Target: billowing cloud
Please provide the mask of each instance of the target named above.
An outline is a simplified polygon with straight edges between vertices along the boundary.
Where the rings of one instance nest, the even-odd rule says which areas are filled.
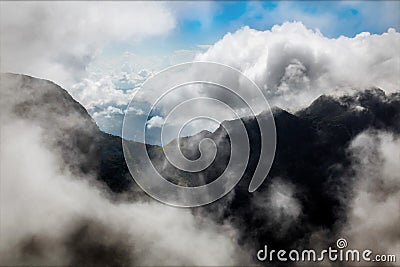
[[[153,3],[125,2],[103,2],[99,3],[89,2],[77,2],[73,3],[65,2],[1,2],[1,71],[22,73],[49,79],[65,86],[70,85],[86,75],[86,68],[100,50],[108,44],[122,41],[133,43],[149,36],[164,35],[174,28],[176,23],[174,15],[161,2]]]
[[[83,105],[95,119],[101,130],[116,135],[121,135],[122,122],[123,118],[119,113],[110,114],[107,109],[111,106],[121,109],[125,113],[128,104],[135,94],[136,90],[149,78],[159,71],[171,65],[192,60],[199,51],[181,50],[173,53],[167,56],[141,56],[127,52],[120,56],[113,58],[113,60],[107,60],[101,57],[95,59],[89,66],[87,71],[89,76],[67,88],[71,95]],[[135,114],[140,116],[144,115],[143,111],[139,109],[130,111]]]
[[[107,199],[104,193],[87,181],[60,170],[60,163],[56,156],[41,144],[41,129],[25,122],[20,121],[7,125],[2,125],[1,175],[2,179],[1,194],[1,241],[0,253],[3,265],[26,264],[49,265],[92,264],[97,253],[105,253],[100,256],[104,261],[100,264],[109,264],[118,263],[140,265],[214,265],[236,264],[247,257],[236,243],[236,231],[228,225],[218,225],[209,220],[193,216],[190,210],[177,209],[153,202],[121,203],[114,203]]]
[[[126,112],[126,108],[129,102],[135,94],[136,88],[142,84],[147,77],[138,76],[136,73],[124,73],[124,72],[117,75],[105,75],[101,77],[96,77],[86,78],[70,87],[69,91],[73,97],[79,101],[87,110],[97,123],[101,130],[116,135],[121,135],[122,123],[123,117]],[[131,112],[137,115],[143,115],[143,111],[139,108],[134,110],[131,109]],[[142,73],[142,75],[151,75],[147,73]]]
[[[95,112],[93,115],[94,120],[95,119],[100,116],[103,116],[107,118],[110,118],[112,115],[117,114],[121,115],[125,113],[120,109],[116,107],[110,106],[107,107],[107,108],[99,112]]]
[[[163,125],[164,121],[165,120],[161,117],[159,116],[155,116],[153,117],[149,120],[147,122],[147,128],[152,129],[150,128],[157,127],[161,127]]]
[[[259,31],[245,27],[233,33],[227,34],[204,53],[196,57],[200,60],[213,61],[229,65],[238,69],[255,81],[258,86],[264,91],[270,103],[293,111],[306,106],[317,97],[322,94],[340,94],[346,91],[368,88],[374,86],[379,87],[388,92],[399,91],[400,55],[397,48],[400,44],[400,34],[393,29],[380,35],[374,35],[364,32],[352,38],[342,36],[334,39],[328,38],[319,32],[308,29],[300,22],[286,23],[279,25],[274,25],[271,30]]]
[[[399,91],[400,55],[396,49],[400,46],[400,34],[392,28],[380,35],[372,35],[368,33],[361,33],[352,38],[342,36],[336,39],[323,36],[321,32],[308,29],[300,22],[287,23],[280,25],[275,25],[271,30],[259,31],[245,27],[234,33],[229,33],[203,53],[197,56],[196,60],[221,63],[238,69],[255,82],[265,95],[271,106],[277,106],[293,112],[306,107],[313,101],[321,95],[340,95],[362,91],[371,87],[380,87],[388,93]],[[188,118],[193,118],[195,114],[204,114],[208,112],[211,116],[219,121],[230,120],[235,117],[233,113],[218,105],[206,103],[201,97],[216,99],[225,103],[241,116],[246,116],[250,115],[240,101],[235,101],[235,97],[226,90],[202,84],[182,87],[168,93],[157,104],[162,116],[169,119],[168,112],[179,105],[184,106],[185,101],[196,98],[200,101],[192,101],[184,111],[179,112],[180,117],[174,117],[174,122],[183,124]],[[223,70],[212,71],[210,65],[203,70],[186,71],[182,76],[196,80],[196,75],[203,78],[200,74],[215,78],[218,84],[225,84],[229,80],[230,87],[242,97],[249,99],[255,113],[265,112],[268,108],[262,98],[257,95],[258,89],[255,90]],[[152,86],[145,94],[153,96],[164,90],[165,83]],[[202,125],[197,125],[191,135],[204,129],[212,131],[216,130]],[[173,80],[177,82],[176,76]]]
[[[77,152],[77,145],[73,140],[84,133],[88,134],[88,138],[84,140],[84,146],[89,146],[94,134],[99,134],[86,114],[81,110],[81,106],[75,102],[60,88],[49,82],[13,75],[3,75],[1,81],[1,129],[0,172],[1,176],[0,199],[0,265],[141,265],[156,266],[165,265],[247,265],[251,261],[248,255],[238,243],[238,231],[227,222],[216,223],[205,217],[194,215],[191,210],[170,207],[147,198],[141,199],[134,202],[117,195],[110,196],[108,191],[90,174],[85,174],[70,166],[82,162],[82,154]],[[61,153],[69,154],[68,161]],[[64,147],[60,147],[60,143],[68,144]],[[35,90],[35,94],[31,94],[31,90]],[[30,119],[20,119],[25,116]]]
[[[354,139],[350,145],[350,149],[355,163],[353,167],[356,175],[353,179],[353,184],[349,201],[348,220],[343,227],[342,235],[347,238],[351,247],[359,249],[369,249],[378,254],[394,254],[399,260],[400,242],[399,238],[400,230],[397,223],[400,221],[400,164],[400,139],[391,133],[385,132],[375,132],[369,131],[361,134]]]
[[[284,235],[298,220],[302,213],[302,209],[300,201],[295,196],[295,186],[278,178],[275,178],[269,187],[267,192],[259,193],[256,192],[252,201],[256,208],[255,212],[260,216],[264,216],[269,218],[271,223],[274,224],[279,231],[276,235]]]
[[[80,103],[90,112],[97,109],[103,109],[109,106],[126,106],[134,95],[134,89],[127,90],[123,90],[116,88],[111,76],[105,76],[98,80],[85,79],[80,82],[73,85],[69,91],[74,98],[79,100]]]

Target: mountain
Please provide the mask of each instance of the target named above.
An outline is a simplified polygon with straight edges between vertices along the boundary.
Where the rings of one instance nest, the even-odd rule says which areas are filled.
[[[121,192],[128,189],[133,184],[126,166],[122,151],[121,138],[101,132],[96,124],[82,105],[81,105],[70,96],[67,91],[50,81],[39,79],[24,75],[7,73],[0,76],[1,88],[1,105],[4,110],[2,120],[12,120],[14,116],[18,118],[22,118],[29,121],[33,124],[40,126],[43,130],[48,148],[55,149],[61,156],[66,166],[76,174],[91,174],[107,184],[110,189],[115,192]],[[10,117],[5,119],[6,114]]]
[[[377,129],[400,133],[400,93],[388,95],[377,87],[343,97],[321,96],[308,107],[293,114],[278,108],[273,110],[277,133],[277,150],[271,170],[266,180],[255,193],[248,193],[248,185],[259,159],[260,149],[260,133],[256,118],[252,117],[241,118],[249,135],[251,156],[244,176],[232,192],[222,199],[206,206],[192,209],[192,213],[199,213],[221,223],[228,219],[241,233],[241,242],[253,244],[255,249],[267,244],[277,249],[301,247],[315,229],[328,232],[333,240],[338,222],[343,219],[346,205],[342,200],[345,196],[350,182],[345,179],[351,171],[351,159],[347,152],[348,145],[355,136],[368,129]],[[121,138],[101,132],[86,110],[63,89],[52,82],[16,74],[1,74],[1,106],[12,115],[2,116],[2,120],[12,120],[14,116],[28,120],[44,129],[47,146],[58,151],[65,163],[73,172],[92,175],[102,182],[118,197],[119,193],[127,194],[134,198],[143,198],[145,195],[134,182],[125,163],[122,147]],[[161,147],[147,145],[151,159],[158,170],[169,180],[175,183],[195,186],[208,183],[220,175],[226,167],[230,157],[230,142],[226,129],[235,130],[235,121],[226,121],[214,132],[203,131],[193,136],[180,138],[171,142],[166,148],[174,146],[179,141],[183,154],[192,159],[199,158],[198,143],[205,138],[210,138],[218,143],[216,160],[204,171],[197,173],[188,173],[177,169],[167,162]],[[296,205],[300,205],[303,210],[296,223],[290,224],[292,214],[287,213],[287,207],[282,207],[282,212],[277,215],[270,208],[267,196],[271,190],[280,189],[280,184],[285,184],[296,189],[293,193],[299,204],[288,204],[296,215]],[[260,113],[257,119],[265,119],[266,114]],[[130,142],[134,146],[139,146],[144,144]],[[282,194],[284,198],[288,190],[284,189]]]
[[[228,202],[218,201],[198,209],[214,217],[216,210],[224,210],[216,220],[222,221],[227,219],[232,220],[241,231],[245,240],[250,243],[256,242],[258,248],[267,243],[275,248],[299,247],[299,243],[318,229],[334,231],[339,221],[344,221],[346,205],[342,200],[347,197],[351,181],[344,179],[351,174],[351,158],[347,151],[349,144],[357,135],[366,130],[373,129],[400,133],[400,93],[388,95],[378,88],[371,88],[353,95],[336,98],[331,96],[322,96],[317,99],[307,108],[293,114],[278,108],[273,110],[277,134],[277,147],[274,161],[268,177],[255,194],[247,192],[248,186],[258,162],[260,151],[260,133],[257,121],[254,117],[242,118],[250,139],[250,159],[243,178],[227,198],[232,198]],[[177,184],[183,184],[197,186],[211,182],[221,174],[227,165],[230,155],[230,141],[224,128],[233,128],[235,121],[226,121],[213,133],[204,131],[193,136],[173,141],[170,145],[179,142],[183,154],[192,159],[199,158],[198,143],[205,138],[210,138],[218,144],[217,159],[205,170],[199,173],[191,173],[178,170],[168,163],[162,153],[153,158],[153,163],[168,180]],[[282,232],[283,221],[291,219],[282,217],[279,222],[274,222],[271,215],[262,211],[255,203],[260,196],[267,195],[276,183],[289,184],[297,189],[294,198],[298,199],[303,212],[296,225],[292,225]],[[266,114],[261,113],[257,119],[265,119]],[[263,203],[268,212],[268,203]]]

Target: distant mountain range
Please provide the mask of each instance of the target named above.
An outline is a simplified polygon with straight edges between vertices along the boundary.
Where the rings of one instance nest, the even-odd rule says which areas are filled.
[[[276,249],[302,246],[302,242],[316,229],[326,229],[334,234],[339,218],[343,219],[346,204],[341,200],[350,182],[344,179],[352,172],[351,161],[346,149],[355,136],[367,129],[377,129],[400,133],[400,93],[386,95],[382,89],[371,88],[354,94],[340,97],[321,96],[308,107],[293,114],[278,108],[273,110],[277,133],[277,149],[273,166],[264,184],[253,194],[248,192],[248,184],[258,162],[260,150],[260,133],[256,119],[252,117],[242,118],[249,135],[251,153],[249,163],[244,176],[232,192],[222,199],[206,206],[193,209],[193,212],[198,212],[211,217],[217,221],[228,219],[241,231],[243,242],[250,242],[261,248],[266,242]],[[26,119],[42,127],[48,135],[48,145],[59,152],[66,164],[77,173],[92,174],[105,184],[117,197],[121,192],[133,199],[147,197],[135,183],[129,172],[123,155],[121,138],[102,132],[84,108],[63,89],[52,82],[16,74],[1,74],[2,97],[10,98],[9,106],[15,116]],[[193,159],[199,156],[197,145],[200,140],[207,137],[215,140],[219,139],[217,158],[205,171],[198,173],[187,173],[176,169],[170,164],[165,165],[165,155],[159,146],[147,145],[151,158],[158,169],[172,182],[194,186],[210,182],[217,177],[225,168],[229,159],[229,140],[223,127],[219,127],[215,132],[203,131],[193,136],[181,138],[172,142],[180,142],[184,154]],[[259,211],[259,204],[255,204],[256,199],[260,199],[276,181],[288,183],[296,188],[295,195],[302,207],[303,212],[297,223],[289,226],[282,232],[284,216],[279,223],[271,219],[271,213]],[[223,126],[228,127],[234,123],[226,120]],[[132,141],[133,145],[144,145]]]

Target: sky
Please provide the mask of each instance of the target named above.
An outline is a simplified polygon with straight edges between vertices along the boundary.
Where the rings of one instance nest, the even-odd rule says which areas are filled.
[[[0,72],[15,72],[50,80],[62,86],[87,109],[101,129],[112,134],[121,135],[122,123],[129,102],[137,90],[147,79],[165,68],[180,63],[196,60],[206,60],[229,65],[243,72],[259,86],[269,98],[270,104],[292,111],[305,107],[319,95],[336,93],[334,88],[359,88],[377,85],[390,92],[399,88],[399,54],[395,48],[399,47],[400,1],[284,1],[270,2],[264,1],[244,2],[240,1],[224,2],[203,1],[139,2],[31,2],[5,2],[1,1]],[[163,122],[162,114],[155,114],[156,118],[150,121]],[[146,121],[139,110],[137,114],[140,122]],[[159,135],[159,127],[151,127],[155,135]]]
[[[170,53],[177,50],[196,49],[200,45],[211,45],[220,39],[228,32],[233,32],[245,26],[258,30],[270,29],[273,25],[280,24],[286,21],[301,21],[308,28],[320,30],[325,36],[337,38],[342,35],[352,37],[361,32],[380,33],[385,32],[390,26],[398,31],[400,26],[400,18],[399,13],[400,5],[399,1],[277,1],[259,1],[245,2],[241,1],[221,2],[204,1],[196,3],[180,2],[174,2],[170,4],[173,11],[177,15],[176,26],[168,35],[151,37],[147,41],[136,44],[120,43],[111,44],[104,53],[119,53],[130,50],[139,53],[152,55]]]

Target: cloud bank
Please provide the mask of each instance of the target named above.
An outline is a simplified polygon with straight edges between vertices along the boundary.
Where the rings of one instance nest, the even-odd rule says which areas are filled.
[[[352,38],[342,36],[338,38],[328,38],[321,33],[307,28],[300,22],[287,22],[280,25],[274,25],[271,30],[259,31],[245,27],[233,33],[228,33],[219,41],[209,47],[206,51],[195,56],[195,60],[210,61],[229,65],[241,71],[256,83],[263,91],[271,106],[278,106],[289,111],[294,112],[306,107],[314,100],[321,95],[341,95],[354,92],[372,87],[380,87],[388,93],[399,91],[400,56],[396,48],[400,46],[400,34],[393,29],[381,34],[360,33]],[[124,110],[124,103],[127,103],[132,95],[129,90],[121,91],[115,84],[107,83],[103,87],[104,79],[84,82],[79,85],[74,86],[73,95],[88,108],[107,109],[111,106]],[[96,120],[103,122],[100,126],[103,130],[119,134],[114,126],[122,124],[110,123],[123,120],[119,114],[107,118],[103,117]],[[175,98],[177,104],[197,95],[195,91],[188,90]],[[151,74],[147,75],[141,81],[133,79],[137,74],[127,71],[127,78],[135,80],[131,84],[141,85]],[[101,88],[108,88],[99,101],[97,92],[105,90]],[[212,97],[220,94],[216,90],[208,95]],[[204,107],[193,107],[193,112]],[[246,94],[245,87],[242,92]],[[96,86],[97,90],[91,90]]]
[[[342,94],[347,91],[363,89],[374,86],[379,87],[390,93],[399,90],[400,56],[397,49],[400,45],[400,34],[392,28],[380,35],[372,35],[366,32],[359,34],[352,38],[342,36],[338,38],[328,38],[318,31],[314,31],[307,28],[300,22],[286,22],[281,25],[274,25],[271,30],[259,31],[245,27],[233,33],[227,34],[204,53],[196,57],[197,60],[213,61],[229,65],[240,70],[255,82],[265,93],[270,103],[292,111],[308,106],[312,100],[323,94]]]
[[[81,164],[82,154],[78,152],[74,139],[90,131],[99,134],[82,108],[69,97],[61,98],[67,93],[50,82],[14,75],[2,75],[1,93],[0,208],[0,265],[148,265],[152,266],[167,265],[243,265],[251,262],[250,257],[238,243],[238,231],[227,222],[216,223],[205,217],[194,215],[191,210],[172,208],[146,198],[135,202],[111,194],[90,174],[84,174],[71,166]],[[90,137],[80,145],[89,146],[93,136],[88,133]],[[67,159],[61,152],[68,154]]]
[[[343,227],[342,235],[347,237],[352,247],[360,249],[371,249],[374,253],[393,254],[398,260],[400,257],[400,230],[398,226],[400,219],[400,185],[400,167],[398,163],[400,162],[400,141],[399,137],[387,132],[381,132],[367,131],[357,136],[352,142],[349,149],[353,157],[354,163],[353,168],[356,174],[352,188],[349,201],[348,220]]]
[[[87,75],[86,69],[97,53],[104,47],[112,42],[124,42],[133,43],[150,36],[164,35],[174,28],[176,23],[174,15],[167,9],[163,3],[119,2],[115,3],[107,2],[96,3],[92,2],[77,2],[73,3],[61,2],[42,2],[38,3],[32,2],[1,2],[1,40],[0,44],[2,57],[1,66],[2,72],[17,72],[49,79],[67,87]]]

